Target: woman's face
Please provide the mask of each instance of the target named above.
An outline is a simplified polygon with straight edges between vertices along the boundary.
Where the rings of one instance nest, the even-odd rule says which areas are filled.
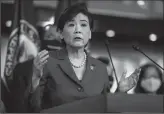
[[[151,67],[147,69],[144,75],[144,77],[141,82],[141,86],[145,89],[144,90],[150,93],[154,93],[159,89],[161,85],[161,81],[158,73],[156,69],[152,67]]]
[[[67,22],[64,26],[62,33],[62,39],[63,37],[66,44],[67,45],[71,46],[72,47],[76,47],[80,48],[84,47],[88,42],[90,38],[91,40],[91,28],[90,30],[89,20],[87,16],[81,13],[78,14],[71,20]]]

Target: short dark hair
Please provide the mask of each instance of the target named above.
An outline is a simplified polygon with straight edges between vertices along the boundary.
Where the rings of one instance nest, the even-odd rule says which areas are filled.
[[[89,21],[89,24],[92,31],[93,27],[93,20],[91,16],[91,15],[90,11],[89,13],[87,7],[85,3],[77,3],[65,9],[64,11],[59,18],[57,24],[57,30],[58,30],[62,31],[64,27],[64,26],[66,23],[67,22],[71,20],[72,20],[72,18],[76,16],[78,13],[82,13],[88,17]]]

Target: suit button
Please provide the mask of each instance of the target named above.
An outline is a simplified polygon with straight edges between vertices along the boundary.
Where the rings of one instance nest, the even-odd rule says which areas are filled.
[[[76,89],[80,92],[83,92],[85,90],[81,87],[79,87]]]

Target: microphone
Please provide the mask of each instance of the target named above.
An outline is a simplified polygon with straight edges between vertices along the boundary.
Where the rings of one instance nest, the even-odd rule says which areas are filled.
[[[141,53],[154,63],[154,64],[163,70],[164,70],[164,68],[163,68],[153,60],[142,51],[139,46],[133,45],[132,44],[132,48],[137,51]]]
[[[137,51],[140,50],[140,47],[135,45],[132,45],[133,49]]]
[[[113,69],[115,76],[114,74],[116,81],[117,85],[119,85],[118,78],[117,77],[115,68],[113,62],[110,51],[108,45],[109,45],[109,41],[107,40],[105,41],[103,42],[105,42],[105,46],[106,46],[109,57],[112,65]]]

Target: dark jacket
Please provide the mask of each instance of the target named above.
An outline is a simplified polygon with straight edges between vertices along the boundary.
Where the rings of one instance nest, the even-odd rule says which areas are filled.
[[[5,109],[6,111],[4,104],[2,100],[0,100],[0,113],[5,113],[6,112]]]
[[[44,68],[44,72],[42,77],[40,81],[40,84],[34,93],[31,94],[29,98],[30,100],[31,107],[34,112],[38,112],[42,110],[43,109],[51,108],[55,106],[62,105],[62,104],[85,98],[91,96],[92,96],[100,94],[104,91],[104,87],[108,89],[109,85],[107,72],[106,67],[103,63],[87,55],[87,61],[86,70],[84,74],[83,78],[80,82],[75,74],[67,55],[68,55],[66,50],[64,49],[63,49],[58,51],[52,52],[50,52],[50,56],[47,63]]]

